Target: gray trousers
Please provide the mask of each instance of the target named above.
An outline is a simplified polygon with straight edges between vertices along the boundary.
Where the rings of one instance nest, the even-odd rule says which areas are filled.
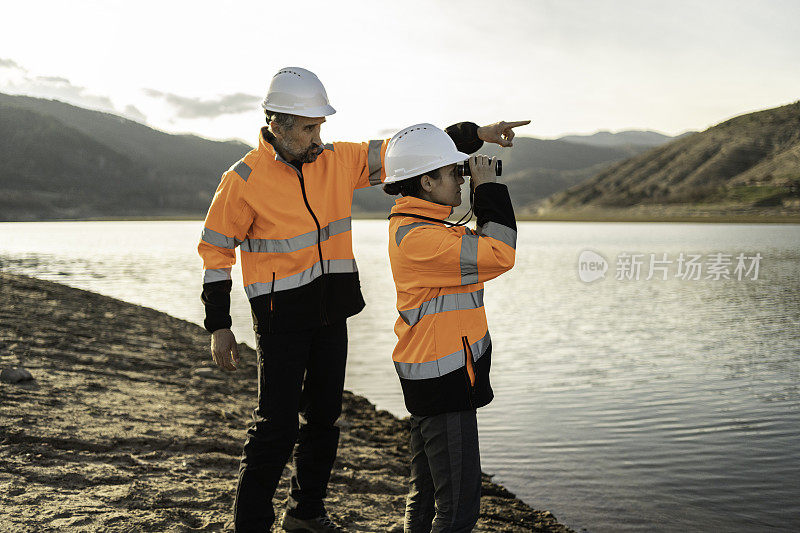
[[[468,410],[429,416],[411,416],[411,464],[410,489],[407,498],[404,529],[404,533],[460,533],[471,532],[478,520],[480,508],[481,473],[476,411]]]

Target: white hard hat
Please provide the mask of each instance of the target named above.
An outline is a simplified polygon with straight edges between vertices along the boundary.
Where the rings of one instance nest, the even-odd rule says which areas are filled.
[[[324,87],[316,75],[308,70],[297,67],[287,67],[279,70],[272,79],[267,95],[263,101],[262,106],[264,110],[308,117],[318,117],[332,115],[337,111],[329,105],[328,98]]]
[[[432,124],[426,123],[421,123],[403,129],[394,135],[388,143],[384,161],[386,172],[385,184],[396,182],[424,174],[432,170],[452,164],[462,162],[468,159],[468,155],[457,150],[456,145],[447,133]]]

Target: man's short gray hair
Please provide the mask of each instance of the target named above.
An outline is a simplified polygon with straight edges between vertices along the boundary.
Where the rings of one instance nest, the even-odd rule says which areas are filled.
[[[292,129],[295,124],[295,116],[291,114],[282,113],[273,111],[266,110],[265,113],[268,126],[270,122],[274,121],[282,128],[288,130]]]

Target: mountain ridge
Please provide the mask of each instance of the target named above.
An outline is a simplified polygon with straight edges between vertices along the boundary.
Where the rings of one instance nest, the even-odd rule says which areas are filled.
[[[214,141],[187,134],[173,135],[110,113],[85,109],[59,101],[0,93],[0,108],[28,111],[24,122],[12,120],[10,111],[0,116],[0,129],[6,124],[7,143],[0,157],[0,220],[21,220],[155,216],[201,217],[206,211],[222,173],[252,148],[240,141]],[[542,198],[586,178],[597,170],[640,151],[629,147],[600,147],[579,145],[553,140],[517,137],[514,149],[500,151],[495,145],[485,145],[480,152],[503,157],[515,204],[522,205]],[[114,176],[110,184],[102,184],[103,195],[98,195],[97,158],[87,152],[82,167],[74,161],[67,165],[59,164],[59,159],[70,160],[71,154],[55,145],[49,151],[38,146],[43,142],[30,133],[54,128],[77,141],[85,152],[94,146],[97,154],[115,152],[119,169],[126,169],[127,176]],[[385,214],[396,199],[385,194],[379,186],[355,191],[353,203],[353,214]],[[34,165],[21,161],[14,155],[24,153],[36,160]],[[60,199],[52,189],[68,187],[71,193]],[[81,176],[85,176],[85,184],[80,185]]]
[[[613,133],[608,130],[601,130],[591,134],[575,134],[567,135],[557,138],[557,140],[595,146],[646,146],[650,147],[662,145],[694,132],[687,132],[677,136],[669,136],[653,130],[624,130]]]
[[[784,106],[741,115],[722,122],[704,131],[683,137],[612,165],[595,176],[547,198],[537,207],[538,214],[567,209],[629,208],[651,205],[692,205],[740,210],[752,207],[778,207],[792,210],[797,207],[797,189],[800,185],[800,101]]]
[[[732,118],[700,133],[688,133],[671,140],[655,131],[598,132],[588,137],[592,143],[518,136],[512,149],[485,144],[478,152],[503,158],[505,172],[501,180],[508,185],[516,210],[522,216],[580,209],[627,209],[634,206],[644,212],[657,206],[716,205],[736,209],[742,207],[793,208],[800,157],[800,108],[799,103]],[[173,135],[117,115],[80,108],[60,101],[0,94],[0,220],[30,220],[135,217],[203,217],[223,172],[252,148],[241,141],[215,141],[188,134]],[[378,187],[356,190],[353,201],[353,215],[385,216],[395,201]],[[644,135],[658,146],[627,143]],[[721,175],[732,172],[741,177],[734,180],[721,179]]]

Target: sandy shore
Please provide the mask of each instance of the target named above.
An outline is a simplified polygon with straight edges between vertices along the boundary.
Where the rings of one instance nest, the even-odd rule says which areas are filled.
[[[235,374],[217,370],[197,373],[198,368],[211,367],[207,334],[201,327],[147,308],[54,283],[0,272],[0,369],[21,366],[32,372],[33,381],[0,384],[0,531],[25,532],[68,531],[114,532],[228,531],[239,458],[256,393],[255,352],[242,344],[243,365]],[[330,484],[329,511],[351,531],[401,532],[408,469],[407,422],[377,409],[362,397],[346,392],[341,422],[342,432],[339,453]],[[485,476],[480,519],[476,532],[569,531],[547,511],[535,511]],[[275,499],[279,513],[288,482],[285,478]]]

